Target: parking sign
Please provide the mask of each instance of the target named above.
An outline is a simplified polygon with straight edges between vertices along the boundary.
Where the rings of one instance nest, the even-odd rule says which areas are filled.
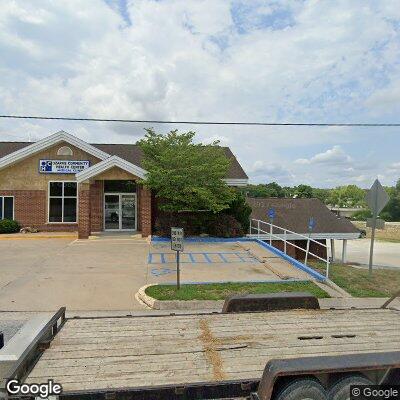
[[[172,227],[171,230],[171,250],[178,251],[183,251],[184,249],[184,233],[183,228]]]

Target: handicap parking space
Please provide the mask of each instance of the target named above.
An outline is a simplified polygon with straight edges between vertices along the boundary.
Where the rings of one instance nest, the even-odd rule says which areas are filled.
[[[274,281],[282,279],[268,269],[250,252],[245,250],[239,243],[233,242],[190,242],[185,244],[184,251],[180,253],[180,265],[181,279],[182,283],[203,282],[267,281]],[[170,244],[166,242],[154,242],[150,245],[148,259],[148,272],[147,277],[148,283],[174,283],[176,280],[176,252],[170,249]]]

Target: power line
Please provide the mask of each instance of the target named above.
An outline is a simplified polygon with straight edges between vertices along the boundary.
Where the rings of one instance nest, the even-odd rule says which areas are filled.
[[[269,126],[308,126],[331,127],[400,127],[400,123],[307,123],[285,122],[232,122],[226,121],[222,122],[216,121],[186,121],[152,120],[121,119],[86,118],[74,117],[61,117],[39,116],[4,115],[0,115],[0,118],[7,119],[23,119],[46,120],[82,121],[91,122],[109,122],[132,123],[143,123],[166,124],[179,124],[202,125],[226,125]]]

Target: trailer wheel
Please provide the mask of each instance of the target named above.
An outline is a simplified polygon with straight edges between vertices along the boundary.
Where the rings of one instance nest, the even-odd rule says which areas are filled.
[[[281,390],[276,396],[274,400],[327,400],[327,394],[323,386],[316,379],[310,378],[304,379],[297,379],[288,383]]]
[[[373,384],[370,380],[365,377],[361,375],[353,375],[344,377],[336,382],[330,389],[328,393],[328,400],[350,400],[350,385],[371,385]]]

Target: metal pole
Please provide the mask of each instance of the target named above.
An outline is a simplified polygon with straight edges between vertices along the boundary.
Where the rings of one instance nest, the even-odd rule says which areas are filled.
[[[309,250],[310,244],[310,239],[311,233],[310,231],[307,241],[306,253],[305,260],[305,265],[307,265],[308,257]]]
[[[272,221],[270,224],[270,244],[272,247],[272,236],[273,230]]]
[[[249,233],[251,236],[252,230],[252,219],[250,219],[249,224]]]
[[[257,232],[258,236],[257,236],[259,239],[260,231],[260,220],[257,220]]]
[[[180,251],[178,250],[176,254],[177,268],[177,290],[181,289],[180,288]]]
[[[377,214],[376,210],[377,210],[378,197],[378,193],[376,190],[375,199],[375,205],[373,213],[372,224],[371,240],[370,247],[369,267],[369,272],[370,276],[372,274],[373,260],[373,256],[374,244],[375,236],[376,224]]]
[[[330,267],[329,258],[327,258],[326,271],[326,278],[329,279],[329,269]]]
[[[335,262],[335,243],[334,239],[332,239],[330,240],[331,244],[331,258],[332,262]]]
[[[347,239],[344,239],[342,245],[342,264],[345,264],[347,261]]]
[[[371,241],[370,245],[370,249],[369,266],[369,274],[372,274],[373,260],[374,241],[375,239],[376,222],[376,218],[374,216],[372,223]]]
[[[284,252],[286,255],[287,251],[287,231],[285,228],[284,233]]]

